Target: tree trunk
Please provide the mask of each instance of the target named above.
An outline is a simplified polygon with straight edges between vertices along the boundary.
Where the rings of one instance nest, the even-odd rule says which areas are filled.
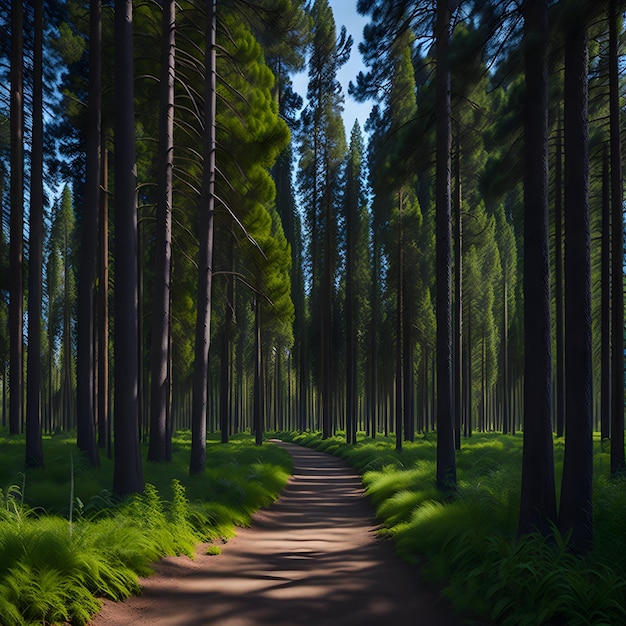
[[[524,365],[524,436],[519,534],[537,531],[546,536],[552,532],[550,523],[556,521],[556,508],[551,413],[552,403],[552,366],[551,347],[548,232],[548,83],[546,57],[546,42],[548,33],[547,0],[523,0],[524,26],[524,62],[526,82],[526,96],[524,110],[524,319],[525,344]]]
[[[460,172],[460,146],[458,125],[457,125],[455,188],[455,233],[454,242],[455,248],[454,252],[455,266],[455,292],[454,305],[455,309],[454,320],[455,324],[454,331],[454,404],[455,426],[455,449],[460,450],[461,446],[462,387],[463,383],[462,373],[463,333],[462,317],[463,313],[462,298],[463,293],[462,282],[462,225],[461,212],[462,194]]]
[[[261,296],[257,293],[255,297],[255,363],[254,386],[253,425],[256,446],[261,446],[263,441],[264,403],[264,367],[262,355],[261,318],[261,312],[262,306],[260,300]]]
[[[601,246],[601,390],[600,394],[601,398],[600,420],[601,442],[607,442],[610,436],[611,412],[611,276],[610,224],[611,216],[609,157],[606,145],[603,154],[602,193],[602,223]]]
[[[554,209],[555,231],[555,296],[556,304],[555,308],[556,320],[555,328],[556,332],[556,434],[560,438],[564,433],[565,409],[564,337],[563,288],[563,237],[562,222],[563,218],[562,197],[563,184],[562,179],[562,159],[561,122],[559,118],[559,126],[557,132],[557,139],[555,161],[555,190]]]
[[[232,388],[231,342],[233,333],[234,307],[234,276],[227,276],[228,285],[226,290],[224,320],[222,332],[222,339],[220,365],[221,378],[220,391],[220,420],[221,442],[226,444],[229,439],[229,434],[232,424],[232,404],[231,400]],[[233,238],[231,236],[230,249],[230,257],[234,258]]]
[[[100,211],[100,240],[99,244],[100,258],[100,272],[98,297],[98,444],[100,448],[106,449],[107,457],[111,457],[111,434],[109,408],[109,310],[108,304],[109,286],[108,202],[108,151],[105,145],[105,136],[103,132],[101,143],[102,149],[101,170]]]
[[[452,335],[451,302],[451,200],[450,196],[451,174],[451,80],[449,66],[450,21],[451,17],[449,0],[437,0],[436,43],[436,191],[436,280],[437,354],[437,488],[444,491],[450,491],[456,489],[456,469],[454,431],[454,409],[452,399]]]
[[[403,201],[402,192],[398,192],[398,244],[397,257],[398,269],[397,273],[396,314],[396,360],[395,411],[395,448],[398,452],[402,450],[402,443],[404,418],[403,365],[403,331],[404,299],[403,288],[404,284],[403,271],[403,264],[404,260],[403,249]]]
[[[197,473],[204,470],[206,463],[206,433],[208,362],[210,338],[214,218],[215,197],[216,141],[215,131],[216,91],[216,0],[206,0],[206,8],[208,20],[205,55],[204,114],[202,187],[199,207],[200,217],[200,243],[198,269],[199,267],[196,328],[195,337],[195,360],[193,378],[192,428],[192,440],[190,464],[190,473]]]
[[[43,234],[43,206],[44,202],[43,185],[43,0],[34,0],[33,93],[30,209],[29,222],[30,237],[29,244],[28,299],[28,344],[25,461],[26,467],[38,467],[44,465],[41,416],[42,360],[41,335],[42,306]]]
[[[612,0],[610,9],[609,32],[610,137],[611,153],[611,197],[612,229],[612,345],[611,448],[610,461],[611,475],[615,474],[624,468],[624,329],[623,214],[623,197],[621,149],[618,38],[617,26],[621,16],[620,2]]]
[[[9,290],[10,296],[9,317],[10,357],[9,414],[9,434],[18,434],[22,432],[23,414],[23,252],[24,188],[24,164],[23,61],[23,9],[22,2],[11,2],[11,55],[10,74],[11,88],[10,111],[10,135],[11,139],[10,158],[10,198],[11,204],[9,262]]]
[[[174,151],[174,108],[176,0],[163,0],[160,101],[157,208],[157,218],[155,252],[155,279],[152,315],[150,427],[148,461],[161,462],[166,461],[168,444],[167,414],[169,398],[168,365],[169,357],[170,317],[171,250],[172,238],[172,194]]]
[[[588,105],[588,54],[587,31],[583,16],[574,23],[566,36],[565,49],[565,203],[566,219],[565,246],[565,305],[566,435],[559,515],[560,530],[564,535],[571,530],[571,545],[575,552],[585,554],[591,548],[593,536],[592,500],[593,447],[592,442],[592,403],[591,272],[590,249]]]
[[[114,375],[115,392],[114,425],[115,442],[114,451],[114,474],[113,491],[119,495],[143,491],[144,484],[139,442],[138,391],[139,387],[138,330],[137,241],[137,213],[134,110],[132,24],[132,0],[116,0],[115,5],[115,231],[115,314],[114,337],[115,364]]]
[[[89,86],[86,134],[86,172],[81,225],[80,262],[78,270],[77,335],[77,446],[86,453],[92,466],[97,467],[100,463],[95,431],[94,377],[95,370],[94,345],[94,321],[95,317],[94,294],[95,266],[97,244],[98,215],[100,199],[101,115],[101,11],[100,0],[90,0]]]

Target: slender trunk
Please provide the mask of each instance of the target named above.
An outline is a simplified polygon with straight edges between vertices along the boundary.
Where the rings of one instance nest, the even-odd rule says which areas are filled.
[[[99,244],[100,258],[100,274],[98,296],[98,343],[99,347],[98,356],[98,444],[100,448],[105,448],[109,459],[111,455],[111,434],[109,408],[109,322],[108,318],[109,272],[108,217],[108,152],[105,145],[103,132],[102,145],[101,175],[102,187],[100,193],[100,240]]]
[[[232,388],[231,345],[231,340],[233,332],[234,306],[234,276],[227,276],[228,283],[226,291],[224,321],[222,332],[222,339],[220,365],[221,378],[220,391],[220,420],[221,442],[226,444],[229,439],[229,432],[231,428],[232,420],[232,413],[231,392]],[[232,236],[231,238],[230,249],[230,256],[233,258],[234,253]]]
[[[402,451],[402,443],[404,414],[403,416],[404,408],[403,403],[404,399],[403,386],[403,314],[404,302],[403,285],[404,281],[403,276],[403,226],[402,222],[403,218],[403,201],[402,192],[398,192],[398,239],[397,259],[398,267],[397,275],[396,312],[396,379],[395,392],[396,396],[395,407],[395,429],[396,451]]]
[[[134,110],[132,24],[132,0],[116,0],[115,5],[115,205],[115,310],[114,343],[115,357],[114,384],[115,388],[114,427],[115,434],[113,491],[119,495],[143,491],[144,484],[139,443],[139,414],[138,395],[139,383],[138,352],[137,219],[137,213]]]
[[[101,116],[101,9],[100,0],[90,0],[90,20],[88,122],[86,129],[86,169],[85,188],[82,211],[80,254],[80,262],[78,274],[77,391],[77,446],[86,453],[91,463],[96,468],[100,463],[95,431],[94,374],[95,363],[94,352],[94,288],[99,204],[100,200]]]
[[[556,509],[552,430],[552,364],[551,347],[548,230],[548,84],[546,56],[546,44],[548,32],[547,0],[524,0],[524,60],[526,83],[526,94],[524,115],[524,311],[525,350],[524,357],[524,436],[519,534],[538,531],[544,535],[552,533],[551,524],[556,518]]]
[[[600,422],[601,442],[607,442],[610,436],[611,406],[611,299],[610,234],[610,213],[611,209],[610,200],[610,188],[609,155],[606,146],[603,155],[602,191],[601,278],[601,396]]]
[[[261,311],[262,307],[259,294],[255,299],[255,364],[254,387],[253,427],[256,445],[261,447],[263,440],[264,402],[264,385],[262,349],[261,324]]]
[[[43,185],[43,0],[35,0],[34,5],[33,95],[30,209],[29,222],[30,237],[29,244],[28,303],[28,343],[25,459],[26,467],[38,467],[44,465],[41,416],[42,360],[41,335],[42,307],[43,231],[43,206],[44,202]]]
[[[557,131],[557,137],[555,161],[555,187],[554,210],[555,232],[555,296],[556,304],[555,308],[556,320],[556,411],[556,436],[561,437],[564,433],[565,407],[564,337],[563,286],[563,224],[562,191],[563,187],[562,178],[562,155],[561,122],[559,118],[559,125]]]
[[[620,4],[617,0],[612,0],[610,9],[609,32],[610,135],[611,155],[611,202],[612,224],[612,355],[611,438],[611,455],[610,465],[612,476],[623,469],[625,456],[624,447],[624,310],[623,231],[624,227],[620,116],[619,72],[618,61],[618,20],[621,21]]]
[[[463,289],[462,284],[462,229],[461,208],[462,196],[460,172],[460,146],[458,124],[457,131],[455,170],[455,235],[454,242],[455,248],[454,252],[455,266],[455,296],[454,300],[455,310],[454,319],[455,323],[454,334],[454,404],[455,426],[455,447],[457,451],[461,449],[462,383],[463,385],[462,370],[463,333],[462,322],[463,309],[462,302]]]
[[[11,53],[10,76],[11,87],[10,108],[10,135],[11,139],[10,158],[10,193],[11,205],[10,228],[9,269],[9,291],[10,295],[9,314],[9,329],[10,345],[9,426],[10,434],[18,434],[22,432],[23,416],[23,250],[24,190],[24,164],[23,61],[23,9],[22,2],[11,2]]]
[[[169,394],[168,383],[168,361],[169,343],[172,221],[172,193],[174,154],[174,92],[175,70],[175,33],[176,5],[175,0],[164,0],[162,20],[159,143],[157,218],[155,252],[155,280],[152,316],[150,426],[148,461],[162,462],[166,460],[168,447],[167,410]]]
[[[593,542],[592,493],[593,455],[592,434],[592,408],[591,283],[589,194],[588,85],[588,54],[587,29],[581,19],[566,36],[565,51],[565,204],[567,228],[565,234],[565,297],[566,333],[565,337],[566,399],[566,435],[559,515],[560,530],[564,534],[571,530],[571,545],[576,552],[587,553]]]
[[[200,201],[200,238],[197,313],[195,340],[195,360],[193,380],[192,429],[192,442],[190,464],[190,473],[197,473],[204,470],[206,463],[206,427],[207,405],[208,361],[210,342],[213,246],[215,197],[216,149],[215,121],[216,101],[216,0],[206,0],[206,8],[208,19],[205,55],[204,114],[202,189]]]
[[[445,492],[456,489],[456,470],[454,428],[455,421],[452,397],[452,336],[451,303],[451,200],[450,195],[451,173],[451,82],[449,66],[449,52],[451,17],[449,0],[437,0],[436,46],[436,60],[437,64],[436,83],[437,100],[436,115],[436,285],[437,345],[437,487]]]

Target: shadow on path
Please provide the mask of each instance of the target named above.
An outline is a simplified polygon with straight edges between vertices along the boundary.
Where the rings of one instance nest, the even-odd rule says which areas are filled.
[[[269,508],[257,513],[250,528],[240,530],[236,538],[228,542],[219,556],[207,556],[199,550],[194,562],[185,557],[165,558],[156,567],[157,575],[142,580],[143,595],[120,603],[106,602],[102,612],[92,621],[92,626],[130,625],[171,626],[397,626],[405,625],[454,626],[464,623],[461,618],[438,606],[436,590],[425,587],[419,580],[416,569],[403,562],[394,554],[391,542],[379,539],[375,534],[377,525],[357,473],[335,457],[291,444],[281,443],[294,458],[294,474],[277,502]]]

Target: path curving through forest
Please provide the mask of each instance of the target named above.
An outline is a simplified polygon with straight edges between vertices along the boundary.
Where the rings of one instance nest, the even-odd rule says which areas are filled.
[[[269,508],[257,513],[250,528],[243,529],[224,546],[221,555],[208,556],[199,551],[194,561],[184,557],[165,558],[156,566],[157,574],[142,580],[143,594],[121,603],[106,602],[101,613],[92,620],[92,626],[385,626],[394,625],[455,626],[463,623],[462,619],[437,604],[437,592],[420,583],[416,569],[401,561],[394,553],[392,544],[375,536],[377,524],[357,473],[335,457],[295,445],[280,442],[294,458],[294,473],[278,501]]]

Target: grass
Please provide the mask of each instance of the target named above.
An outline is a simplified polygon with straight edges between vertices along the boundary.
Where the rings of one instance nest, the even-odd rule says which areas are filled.
[[[112,463],[104,457],[100,468],[92,469],[77,452],[70,435],[47,436],[44,446],[47,468],[23,472],[23,439],[0,433],[0,454],[4,462],[0,469],[0,625],[7,626],[66,623],[84,625],[99,608],[101,596],[119,600],[139,591],[138,577],[151,573],[151,564],[162,556],[174,554],[193,555],[195,545],[202,541],[219,543],[234,535],[235,526],[248,525],[255,510],[268,505],[278,496],[293,469],[290,456],[276,446],[268,445],[258,448],[249,436],[237,436],[226,446],[211,439],[207,445],[207,469],[199,475],[188,476],[189,433],[181,433],[174,439],[172,464],[144,464],[146,487],[145,492],[120,502],[107,490],[112,481]],[[73,519],[69,520],[72,466],[75,480]],[[220,553],[217,545],[207,549],[212,554]]]
[[[593,551],[584,559],[573,556],[567,547],[567,537],[560,536],[557,529],[549,540],[536,536],[517,537],[521,475],[522,437],[491,434],[477,434],[463,441],[457,456],[458,489],[454,497],[444,498],[435,488],[436,436],[430,434],[413,443],[406,442],[401,453],[395,452],[395,440],[381,437],[374,440],[362,437],[356,446],[347,446],[340,436],[322,440],[318,433],[280,434],[282,438],[340,456],[358,470],[377,514],[384,523],[380,533],[394,539],[397,552],[407,561],[421,564],[424,579],[442,585],[443,593],[458,611],[497,623],[514,625],[563,624],[626,624],[626,477],[608,478],[609,457],[596,437],[594,444],[594,513],[595,541]],[[562,438],[554,441],[557,487],[560,482],[564,444]]]

